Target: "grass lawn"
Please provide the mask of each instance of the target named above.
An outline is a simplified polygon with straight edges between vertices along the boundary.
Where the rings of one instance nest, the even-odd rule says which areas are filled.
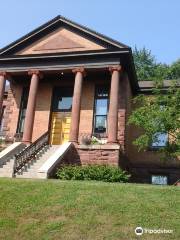
[[[122,184],[114,183],[70,181],[50,180],[32,180],[10,179],[0,179],[0,239],[37,240],[41,239],[46,240],[51,239],[56,240],[108,240],[159,239],[180,239],[180,188],[171,186],[158,186],[134,184]],[[173,234],[144,234],[141,236],[135,236],[134,229],[138,226],[153,229],[173,229]]]

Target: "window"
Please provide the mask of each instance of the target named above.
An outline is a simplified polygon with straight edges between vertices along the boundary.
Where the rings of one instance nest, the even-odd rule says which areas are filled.
[[[28,88],[24,88],[23,91],[21,99],[21,102],[20,111],[18,125],[17,129],[17,133],[23,133],[24,127],[25,118],[27,105],[28,97],[29,93],[29,89]]]
[[[152,148],[156,148],[165,147],[168,141],[168,133],[162,132],[157,132],[154,136],[154,138],[151,146]],[[166,108],[164,107],[166,106],[162,104],[160,107],[160,111],[164,111]]]
[[[106,86],[97,86],[95,92],[95,99],[94,116],[94,133],[105,133],[107,129],[107,121],[108,103],[109,102],[108,99],[109,98],[108,87]]]
[[[151,178],[151,182],[152,184],[161,185],[167,185],[168,183],[168,177],[164,175],[152,175]]]
[[[5,106],[3,106],[1,114],[0,125],[0,131],[2,134],[4,123],[4,118]]]
[[[154,136],[154,141],[153,141],[151,146],[154,148],[156,148],[165,147],[168,141],[168,134],[166,133],[156,133]]]
[[[53,112],[63,111],[64,112],[70,112],[72,108],[72,103],[73,89],[71,88],[56,88],[54,91],[53,108]]]

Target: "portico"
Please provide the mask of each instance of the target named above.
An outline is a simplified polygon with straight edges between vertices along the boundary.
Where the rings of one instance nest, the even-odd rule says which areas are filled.
[[[103,86],[103,74],[104,72],[107,80],[108,80],[109,88],[110,93],[108,98],[109,106],[107,110],[106,128],[104,134],[107,139],[108,143],[117,143],[118,123],[118,103],[120,75],[121,69],[122,69],[120,65],[110,66],[102,69],[98,69],[101,77],[101,81],[95,80],[92,74],[95,70],[94,74],[98,74],[97,70],[89,69],[86,70],[84,67],[80,67],[76,68],[70,70],[60,71],[64,75],[72,73],[70,76],[71,80],[68,85],[73,89],[73,93],[70,114],[70,122],[71,122],[67,140],[76,143],[80,140],[79,130],[80,126],[80,117],[81,111],[82,101],[85,101],[86,96],[82,97],[82,92],[86,85],[83,87],[84,77],[89,75],[89,79],[86,79],[86,83],[93,86],[94,89],[96,84],[97,85]],[[51,72],[44,71],[34,70],[33,69],[23,73],[23,78],[30,76],[29,84],[25,84],[29,90],[28,89],[27,107],[24,106],[26,113],[23,124],[22,141],[23,143],[30,144],[33,140],[33,132],[35,121],[36,110],[38,91],[42,91],[39,88],[39,84],[43,85],[46,79],[51,82],[50,78],[52,77]],[[0,98],[3,96],[4,92],[3,86],[5,85],[5,76],[6,76],[3,72],[1,76],[1,81],[2,89],[0,93]],[[49,133],[51,132],[52,108],[49,108]],[[90,135],[94,135],[94,119],[91,120],[93,121],[91,131],[85,132]],[[94,117],[94,99],[89,99],[91,102],[92,110],[92,114]],[[57,84],[56,82],[51,84],[51,95],[53,95],[53,88]],[[23,102],[23,89],[20,97]],[[14,79],[20,79],[20,75],[14,77]],[[17,125],[19,125],[21,120],[19,116]],[[11,77],[12,79],[14,74],[10,72]],[[21,108],[20,112],[24,110]],[[58,73],[56,70],[56,74]]]

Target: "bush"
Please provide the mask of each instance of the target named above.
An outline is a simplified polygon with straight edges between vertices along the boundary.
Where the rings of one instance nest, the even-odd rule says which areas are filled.
[[[108,182],[126,182],[129,180],[130,174],[129,176],[126,172],[119,168],[111,166],[105,165],[88,165],[83,167],[81,166],[68,165],[66,166],[62,166],[57,172],[57,177],[62,180],[92,180]]]

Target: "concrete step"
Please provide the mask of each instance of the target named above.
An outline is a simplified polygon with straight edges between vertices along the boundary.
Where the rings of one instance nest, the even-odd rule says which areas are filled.
[[[41,167],[41,166],[48,157],[58,146],[45,146],[42,150],[38,152],[38,153],[32,161],[28,163],[21,169],[17,175],[17,176],[21,177],[20,176],[24,177],[23,176],[23,173],[28,173],[24,175],[26,177],[34,177],[41,178],[43,174],[36,174],[39,167]],[[16,143],[14,144],[0,153],[1,156],[0,157],[2,165],[0,167],[0,177],[12,177],[13,175],[13,171],[14,161],[13,156],[14,158],[14,154],[20,153],[26,146],[24,144],[20,143]],[[28,172],[28,169],[32,169],[29,173]]]
[[[0,173],[9,172],[9,171],[13,171],[13,168],[5,168],[7,169],[0,170]]]
[[[4,165],[1,169],[6,169],[14,167],[13,166],[13,164],[8,164]]]
[[[1,168],[7,165],[13,165],[14,163],[14,159],[11,159],[7,161],[2,165],[0,167]]]
[[[16,178],[27,178],[32,179],[30,178],[42,179],[46,179],[46,175],[42,173],[39,173],[35,172],[30,174],[29,172],[25,173],[21,174],[23,175],[16,175]]]
[[[8,168],[10,169],[2,169],[0,170],[0,174],[3,173],[1,174],[8,172],[12,172],[12,168]]]
[[[38,170],[48,159],[56,150],[56,149],[60,147],[57,145],[53,145],[53,146],[46,148],[46,150],[40,152],[42,153],[37,154],[36,159],[33,160],[27,164],[17,173],[16,174],[16,178],[46,178],[46,175],[43,173],[38,173]]]
[[[8,160],[5,164],[0,167],[0,177],[12,177],[13,175],[13,169],[14,163],[14,159],[9,159],[11,160]]]
[[[8,178],[12,178],[13,177],[11,173],[1,173],[0,178],[3,177],[1,178],[7,177]]]

